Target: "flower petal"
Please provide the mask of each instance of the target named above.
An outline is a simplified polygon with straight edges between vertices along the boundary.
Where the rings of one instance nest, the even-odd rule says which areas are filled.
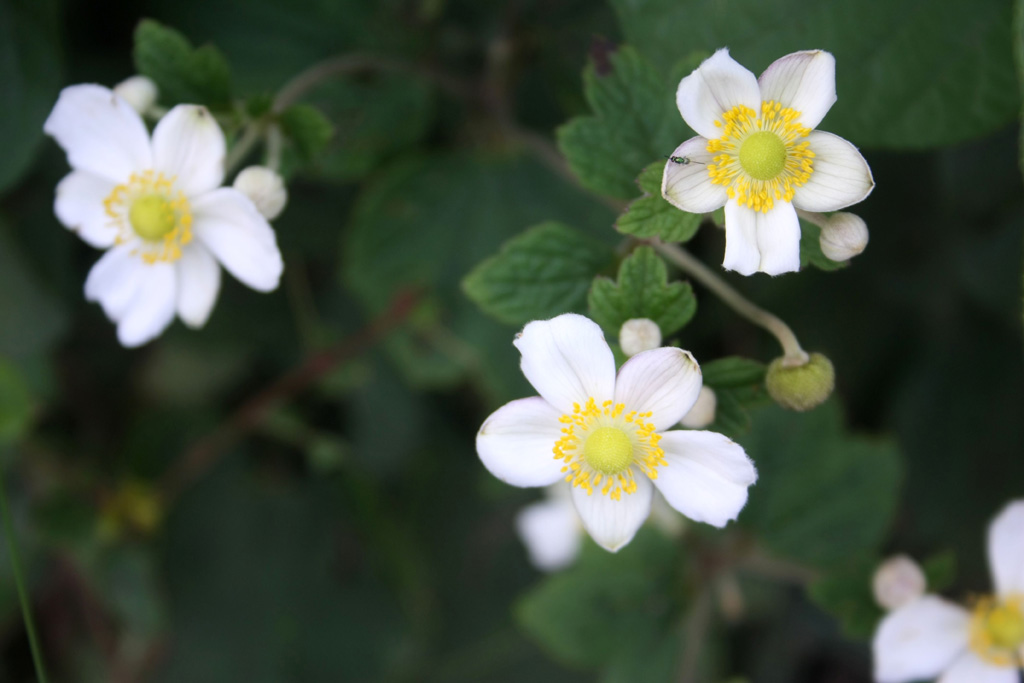
[[[183,248],[181,258],[175,263],[178,271],[177,314],[185,324],[192,328],[201,328],[206,322],[216,301],[220,286],[221,268],[213,256],[202,244],[194,243]]]
[[[574,402],[582,404],[591,396],[599,404],[613,398],[615,387],[615,363],[613,355],[598,325],[586,317],[575,314],[564,314],[547,321],[535,321],[527,324],[513,342],[522,355],[521,368],[527,379],[543,398],[563,413],[572,414]]]
[[[767,212],[756,212],[755,218],[756,226],[756,236],[760,258],[758,270],[773,276],[788,272],[797,272],[800,268],[800,246],[801,230],[798,217],[792,204],[783,201],[778,203]]]
[[[676,430],[663,433],[659,445],[664,451],[668,465],[660,468],[654,483],[670,505],[691,519],[720,527],[735,519],[747,501],[748,489],[757,479],[756,469],[741,446],[719,433],[707,431]]]
[[[869,166],[856,147],[841,137],[822,131],[812,131],[807,138],[809,149],[815,153],[812,174],[805,184],[794,189],[793,205],[801,210],[817,212],[835,211],[859,202],[866,198],[873,191],[874,183]]]
[[[950,667],[953,662],[968,647],[968,628],[970,616],[966,610],[933,595],[926,595],[886,615],[874,634],[873,645],[875,676],[878,683],[902,683],[924,679],[932,679]]]
[[[744,105],[760,113],[761,95],[757,80],[753,74],[730,57],[727,49],[720,49],[698,67],[694,72],[682,79],[678,87],[676,98],[678,108],[684,120],[697,134],[709,139],[721,137],[721,127],[715,125],[727,111],[738,105]]]
[[[735,271],[743,275],[750,275],[757,271],[761,261],[757,238],[757,213],[751,209],[741,206],[734,200],[730,200],[725,205],[725,219],[726,245],[723,263],[724,268]]]
[[[69,164],[76,170],[87,171],[116,183],[126,182],[131,174],[152,167],[152,158],[148,133],[140,116],[131,106],[107,88],[90,83],[64,88],[44,125],[44,132],[53,137],[67,154]]]
[[[988,557],[994,584],[997,594],[1004,595],[1011,593],[1024,593],[1024,500],[1016,500],[1007,505],[991,523],[988,532]]]
[[[523,487],[548,486],[563,477],[562,468],[565,462],[555,459],[553,452],[554,445],[562,437],[560,420],[561,412],[538,396],[511,401],[487,417],[477,434],[476,443],[477,452],[485,467],[497,478],[511,485]]]
[[[543,571],[556,571],[571,565],[578,555],[582,539],[582,529],[580,519],[570,499],[557,499],[538,502],[524,507],[515,518],[517,532],[525,545],[534,566]],[[566,489],[565,483],[556,485]]]
[[[707,213],[722,207],[728,199],[725,186],[712,184],[706,165],[711,163],[713,155],[707,151],[708,139],[698,136],[688,140],[677,147],[671,156],[689,159],[691,163],[683,164],[667,161],[663,175],[662,194],[665,199],[681,210],[693,213]]]
[[[176,281],[176,269],[172,263],[158,262],[153,264],[143,264],[142,276],[138,280],[134,295],[119,321],[117,331],[119,342],[126,347],[137,347],[159,336],[174,319],[177,292]]]
[[[801,113],[796,121],[809,128],[815,128],[837,99],[835,80],[835,59],[832,54],[821,50],[812,50],[793,53],[778,59],[768,67],[758,80],[762,99],[779,103],[784,108],[788,107]]]
[[[111,248],[100,258],[90,271],[85,284],[85,295],[87,300],[99,303],[110,320],[116,322],[121,319],[134,299],[135,294],[145,275],[146,266],[142,259],[131,253],[135,248],[131,243]]]
[[[1018,667],[998,667],[987,663],[972,652],[969,651],[961,655],[936,683],[1019,683]]]
[[[625,404],[627,411],[652,412],[652,416],[644,421],[654,424],[657,431],[666,429],[677,423],[690,409],[696,401],[702,385],[702,375],[698,364],[688,351],[672,347],[663,347],[642,352],[627,360],[620,370],[616,380],[614,402]]]
[[[630,542],[639,528],[649,516],[654,488],[647,476],[634,469],[634,475],[637,488],[632,494],[623,494],[619,500],[614,500],[607,496],[596,492],[590,495],[581,487],[572,487],[572,499],[584,527],[593,539],[600,545],[611,552],[615,552]]]
[[[111,225],[111,218],[106,213],[104,201],[112,192],[117,183],[85,171],[72,171],[59,182],[56,189],[54,207],[55,214],[63,225],[79,235],[86,243],[98,248],[106,248],[112,246],[118,233],[117,228]]]
[[[217,259],[236,279],[254,290],[268,292],[277,288],[283,269],[283,263],[273,230],[249,199],[233,188],[220,188],[204,194],[192,201],[193,229],[197,238],[210,250]]]
[[[198,105],[178,105],[165,115],[155,127],[153,135],[153,153],[155,169],[169,177],[175,177],[175,188],[181,190],[189,197],[210,191],[220,186],[223,180],[226,145],[224,135],[216,121],[206,108]]]

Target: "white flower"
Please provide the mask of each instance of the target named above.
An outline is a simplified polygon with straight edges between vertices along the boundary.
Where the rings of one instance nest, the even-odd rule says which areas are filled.
[[[856,148],[847,141],[829,133],[814,130],[836,100],[834,56],[820,50],[793,53],[774,62],[758,79],[729,56],[728,50],[722,48],[681,81],[677,91],[677,105],[686,123],[699,134],[676,148],[671,161],[666,164],[662,189],[665,199],[684,211],[703,214],[725,206],[726,249],[723,266],[748,276],[758,270],[773,275],[799,270],[800,225],[795,208],[816,212],[833,211],[863,200],[874,188],[870,168]]]
[[[528,552],[531,561],[535,567],[542,571],[551,572],[563,569],[571,565],[578,556],[584,531],[581,520],[572,501],[569,487],[559,484],[547,487],[545,499],[525,506],[516,516],[516,529]],[[682,532],[685,525],[683,518],[669,507],[661,495],[655,492],[652,502],[650,520],[667,534],[675,536]]]
[[[478,455],[491,473],[507,483],[523,487],[547,486],[563,478],[571,488],[572,500],[587,532],[602,546],[614,552],[629,542],[650,512],[655,485],[670,505],[691,519],[721,527],[737,516],[747,500],[747,489],[756,479],[755,469],[740,446],[718,433],[699,431],[664,431],[677,423],[695,402],[701,386],[700,368],[688,352],[674,348],[659,348],[639,353],[624,364],[616,376],[614,357],[597,324],[582,316],[567,313],[551,320],[530,322],[513,342],[522,354],[521,370],[541,396],[512,401],[493,413],[483,424],[476,439]]]
[[[236,177],[233,183],[233,187],[249,197],[261,214],[268,220],[273,220],[278,217],[285,207],[288,199],[287,190],[282,177],[276,172],[268,167],[258,166],[251,166],[242,170]]]
[[[158,336],[178,315],[186,325],[197,329],[206,323],[220,288],[220,264],[245,285],[262,292],[276,289],[283,267],[273,230],[248,198],[236,189],[220,187],[224,172],[225,136],[206,108],[189,105],[176,106],[156,126],[151,139],[139,114],[111,90],[97,85],[76,85],[64,89],[43,128],[66,151],[72,170],[56,187],[55,213],[60,221],[92,246],[107,250],[90,272],[85,285],[86,299],[99,302],[109,318],[117,324],[118,339],[125,346],[138,346]]]
[[[876,680],[880,683],[899,683],[939,677],[939,683],[1017,683],[1024,655],[1024,499],[1008,505],[990,525],[988,536],[988,557],[996,594],[978,598],[970,611],[934,595],[925,595],[902,606],[884,618],[876,631],[873,644]]]

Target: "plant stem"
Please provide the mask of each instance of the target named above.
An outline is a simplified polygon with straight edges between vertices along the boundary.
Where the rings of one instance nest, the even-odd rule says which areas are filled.
[[[3,520],[4,533],[7,537],[12,566],[25,626],[29,641],[35,668],[39,683],[47,683],[48,679],[46,674],[41,650],[22,569],[22,564],[7,496],[6,485],[3,476],[3,466],[0,464],[0,514]]]
[[[751,302],[694,256],[677,245],[665,243],[655,239],[650,242],[653,247],[681,269],[710,290],[738,314],[766,330],[776,337],[784,352],[785,365],[802,365],[809,360],[808,354],[803,350],[791,328],[781,319]]]
[[[242,135],[232,147],[226,158],[224,163],[225,169],[225,176],[231,175],[244,160],[259,141],[263,134],[265,125],[263,119],[258,119],[247,124]]]
[[[325,81],[341,76],[362,71],[385,71],[416,74],[427,78],[443,89],[459,96],[466,96],[468,89],[461,81],[451,76],[421,65],[390,58],[367,54],[354,53],[331,58],[316,64],[301,72],[284,85],[276,96],[272,108],[274,114],[280,113],[299,100],[311,90]]]

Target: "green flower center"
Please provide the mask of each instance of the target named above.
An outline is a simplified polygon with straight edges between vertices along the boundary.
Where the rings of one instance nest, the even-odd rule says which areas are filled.
[[[786,161],[787,151],[785,142],[775,133],[771,131],[760,131],[750,135],[742,142],[739,152],[739,162],[746,173],[757,180],[766,181],[774,179],[783,171]]]
[[[621,429],[614,427],[600,427],[587,436],[583,451],[584,460],[592,469],[607,475],[613,475],[626,470],[633,461],[633,443],[627,434]]]
[[[133,230],[141,238],[148,241],[159,241],[176,227],[176,215],[171,202],[161,194],[149,194],[136,199],[132,204],[129,213],[129,220]]]

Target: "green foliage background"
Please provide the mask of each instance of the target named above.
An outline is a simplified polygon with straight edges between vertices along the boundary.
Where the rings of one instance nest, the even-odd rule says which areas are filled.
[[[75,0],[0,0],[0,453],[52,677],[58,681],[670,681],[691,666],[701,681],[870,681],[869,636],[878,618],[867,584],[876,559],[900,551],[927,561],[932,587],[956,598],[988,590],[982,530],[1000,506],[1024,492],[1024,364],[1021,296],[1024,213],[1019,140],[1024,72],[1024,3],[1005,0],[840,0],[636,0],[481,3],[468,0],[192,0],[92,3]],[[321,59],[354,54],[415,67],[368,69],[324,84],[280,114],[291,200],[275,227],[287,266],[280,290],[260,296],[228,278],[207,328],[195,333],[176,323],[155,343],[131,352],[117,346],[113,327],[81,291],[96,253],[62,228],[52,213],[53,187],[68,170],[61,150],[42,135],[42,123],[62,86],[86,81],[112,85],[141,69],[162,83],[162,105],[199,100],[219,112],[233,139],[291,77]],[[692,524],[681,541],[647,528],[617,556],[587,544],[574,567],[548,578],[533,570],[514,531],[513,516],[539,493],[505,487],[487,474],[474,454],[474,434],[487,414],[508,400],[531,394],[510,341],[522,323],[568,310],[591,314],[613,342],[622,319],[644,315],[660,321],[669,340],[693,351],[720,400],[715,428],[743,442],[762,474],[738,523],[724,533]],[[837,271],[818,251],[814,226],[804,225],[803,272],[780,277],[723,275],[746,295],[791,323],[807,349],[827,353],[837,370],[837,397],[808,414],[785,413],[767,400],[760,384],[776,343],[630,238],[678,241],[720,272],[723,232],[667,205],[657,192],[663,158],[691,134],[674,109],[674,85],[710,52],[724,45],[755,74],[789,51],[820,47],[836,54],[839,100],[821,125],[862,147],[878,187],[856,211],[872,230],[868,251]],[[294,400],[275,405],[245,433],[224,443],[179,485],[168,477],[240,406],[289,370],[341,344],[343,360]],[[0,681],[34,681],[5,546],[0,549]],[[163,496],[152,525],[128,490]]]

